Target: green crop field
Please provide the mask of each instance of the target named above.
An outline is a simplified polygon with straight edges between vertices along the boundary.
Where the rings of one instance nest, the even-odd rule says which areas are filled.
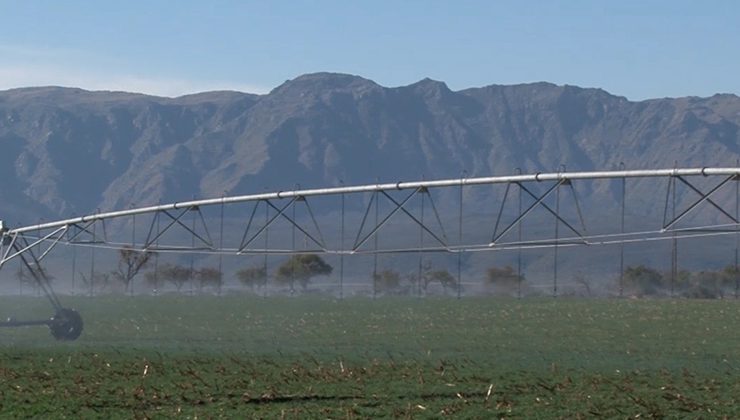
[[[519,418],[639,417],[739,418],[740,410],[740,302],[732,300],[601,300],[541,299],[532,300],[474,299],[355,298],[339,301],[321,297],[263,298],[247,296],[193,297],[188,296],[63,298],[64,303],[81,311],[86,329],[76,342],[55,342],[45,327],[0,330],[0,417],[78,418],[82,417],[313,418],[417,417]],[[50,316],[52,311],[44,298],[0,298],[2,315],[28,319]]]

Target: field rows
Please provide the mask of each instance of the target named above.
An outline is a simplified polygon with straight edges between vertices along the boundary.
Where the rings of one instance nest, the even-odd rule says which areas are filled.
[[[652,300],[603,300],[395,299],[338,301],[321,298],[190,297],[186,296],[137,297],[63,298],[81,312],[86,323],[82,337],[73,343],[55,343],[44,327],[0,330],[0,416],[78,417],[85,416],[281,417],[358,418],[373,416],[421,417],[451,414],[466,417],[622,417],[643,416],[740,417],[736,396],[740,394],[740,335],[735,327],[740,319],[740,301]],[[46,302],[39,299],[3,298],[3,312],[22,320],[51,314]]]

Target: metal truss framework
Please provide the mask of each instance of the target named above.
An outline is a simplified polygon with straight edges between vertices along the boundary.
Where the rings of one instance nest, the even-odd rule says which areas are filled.
[[[629,243],[662,240],[672,240],[672,275],[677,278],[677,241],[686,238],[726,235],[735,235],[735,267],[737,272],[740,243],[740,168],[699,168],[581,172],[560,172],[361,185],[285,191],[190,201],[101,213],[10,229],[0,221],[0,269],[10,261],[18,259],[48,299],[55,310],[55,315],[47,320],[18,322],[13,320],[0,322],[0,326],[48,325],[57,339],[74,340],[81,334],[82,320],[77,312],[63,307],[51,287],[49,277],[40,264],[59,244],[100,248],[124,249],[143,252],[206,253],[225,255],[263,255],[316,253],[337,255],[340,259],[340,296],[344,272],[344,256],[366,254],[374,256],[374,275],[377,270],[378,254],[415,253],[419,254],[419,279],[421,275],[423,252],[436,252],[457,254],[457,292],[460,297],[461,271],[461,255],[468,252],[515,250],[519,252],[517,275],[521,273],[521,253],[523,249],[553,248],[553,296],[558,294],[558,249],[564,247],[606,245],[620,245],[620,273],[624,274],[624,246]],[[583,205],[579,200],[576,185],[596,180],[609,180],[621,183],[619,231],[589,235]],[[665,194],[662,223],[651,230],[626,230],[627,179],[665,178],[667,186]],[[503,185],[505,189],[496,210],[492,209],[489,225],[476,226],[478,233],[490,228],[490,240],[466,239],[463,232],[465,187]],[[393,230],[391,221],[401,219],[418,229],[418,244],[402,247],[380,247],[378,237],[381,230]],[[238,241],[226,242],[224,231],[224,207],[241,204],[251,205]],[[311,201],[324,196],[339,197],[338,218],[329,217],[330,228],[341,233],[339,239],[327,241],[327,225],[320,223]],[[459,189],[457,226],[441,217],[433,191]],[[346,242],[345,197],[355,197],[364,208],[361,220],[356,226],[351,243]],[[551,229],[525,240],[522,234],[522,225],[538,211],[548,217]],[[700,208],[712,208],[724,222],[711,225],[680,227],[692,214],[698,213]],[[106,223],[114,220],[130,220],[133,232],[130,241],[111,239]],[[270,244],[270,229],[280,221],[286,222],[292,233],[289,246]],[[136,241],[137,216],[148,224],[145,239]],[[179,242],[166,244],[163,238],[175,231],[179,232]],[[221,209],[218,217],[204,217],[203,209]],[[296,247],[296,232],[304,236],[304,247]],[[677,185],[683,186],[684,196],[679,204]],[[728,192],[730,184],[735,188],[718,201],[719,191]],[[650,198],[657,204],[660,200],[656,192]],[[448,233],[457,230],[457,239],[452,239]],[[734,196],[734,203],[727,203],[727,196]],[[740,277],[736,282],[736,297],[740,286]],[[563,203],[570,208],[570,212],[563,212]],[[218,236],[211,235],[218,223]],[[685,204],[690,194],[694,199]],[[303,217],[296,217],[300,208]],[[561,236],[561,227],[568,233]]]
[[[678,169],[540,173],[493,177],[464,178],[430,181],[406,182],[287,191],[189,201],[96,214],[4,230],[0,244],[0,268],[9,261],[45,247],[34,259],[42,260],[59,244],[157,251],[218,253],[235,255],[256,254],[324,253],[350,255],[354,254],[433,251],[454,253],[519,248],[612,244],[643,240],[692,236],[703,234],[738,233],[738,199],[733,210],[713,200],[714,195],[734,181],[736,191],[740,180],[740,168],[690,168]],[[456,187],[460,189],[459,218],[463,218],[463,187],[504,184],[505,191],[491,228],[490,243],[469,243],[464,240],[461,228],[456,242],[450,240],[431,191]],[[574,184],[599,179],[622,180],[622,218],[619,232],[597,235],[588,235],[583,209]],[[635,232],[625,231],[624,220],[626,181],[635,178],[665,178],[667,182],[662,225],[654,230]],[[221,205],[221,218],[224,206],[250,202],[252,207],[239,243],[224,244],[222,218],[217,242],[211,234],[215,221],[206,219],[200,209]],[[380,249],[367,246],[391,220],[402,216],[421,230],[420,245],[401,249]],[[310,202],[314,197],[338,195],[342,198],[341,219],[342,241],[338,244],[328,243]],[[553,216],[555,236],[526,241],[505,239],[537,209],[541,209]],[[307,239],[313,247],[304,249],[257,246],[258,242],[278,220],[284,220]],[[134,218],[148,215],[151,219],[145,240],[126,242],[109,240],[105,223],[115,219]],[[344,240],[344,196],[365,196],[369,193],[370,197],[351,246],[347,247]],[[678,223],[700,208],[703,203],[715,209],[727,220],[725,224],[710,226],[678,228]],[[676,183],[682,184],[696,195],[696,200],[676,213]],[[191,242],[164,246],[159,241],[167,233],[177,228],[191,237]],[[577,222],[567,220],[560,210],[563,192],[568,194],[577,214]],[[514,192],[518,192],[518,216],[504,225],[505,208],[512,203]],[[712,187],[705,191],[695,185],[692,178],[705,178],[716,180]],[[418,215],[408,209],[413,198],[421,199],[421,211]],[[305,209],[309,223],[296,219],[296,210],[299,206]],[[381,201],[391,206],[390,211],[380,218],[378,206]],[[433,217],[431,221],[424,219],[427,201]],[[265,222],[257,221],[260,208],[265,209]],[[541,184],[545,190],[541,193],[534,191],[533,184]],[[526,208],[522,208],[523,196],[532,201]],[[561,237],[559,230],[562,225],[570,236]],[[426,235],[432,239],[432,245],[422,243]],[[405,195],[399,199],[393,195],[404,191]],[[556,203],[547,204],[554,194]],[[193,223],[185,222],[188,215]],[[375,220],[370,217],[374,210]]]
[[[740,238],[740,167],[730,168],[700,168],[582,172],[562,172],[377,184],[285,191],[190,201],[101,213],[0,231],[0,269],[11,260],[20,259],[49,297],[55,308],[61,308],[39,263],[59,244],[145,251],[234,255],[317,253],[343,256],[361,254],[444,252],[458,254],[473,252],[538,248],[556,248],[554,275],[557,280],[557,249],[563,247],[620,244],[620,267],[624,267],[624,245],[628,243],[661,240],[677,240],[691,237],[735,234]],[[575,185],[595,180],[621,181],[621,217],[619,231],[589,235],[583,209]],[[667,181],[662,224],[652,230],[628,231],[625,226],[627,179],[663,178]],[[491,220],[490,241],[483,242],[468,240],[463,236],[464,202],[463,188],[498,184],[505,185],[504,194]],[[399,217],[419,229],[418,245],[393,248],[378,246],[378,233]],[[310,201],[323,196],[341,197],[340,221],[333,219],[331,228],[341,231],[340,241],[328,241]],[[451,240],[447,232],[456,228],[443,222],[432,191],[459,188],[458,240]],[[224,207],[241,203],[251,204],[251,211],[244,221],[245,226],[238,243],[224,241]],[[345,240],[345,197],[368,197],[361,221],[356,227],[350,247]],[[522,240],[522,225],[537,209],[551,217],[552,234]],[[727,223],[708,226],[679,227],[679,223],[706,206],[715,209]],[[106,223],[114,219],[133,219],[132,241],[110,240]],[[282,219],[293,231],[291,245],[278,247],[269,243],[269,229]],[[734,209],[715,200],[717,193],[734,184]],[[677,208],[677,183],[696,198],[683,208]],[[136,241],[136,216],[150,219],[144,240]],[[177,229],[190,241],[163,245],[162,237]],[[220,207],[220,218],[205,218],[201,209]],[[560,207],[565,196],[575,215],[570,221]],[[301,233],[310,247],[296,248],[296,231]],[[505,223],[507,211],[515,203],[517,208],[513,220]],[[699,178],[713,184],[706,190],[696,185]],[[219,223],[217,241],[212,234],[215,223]],[[381,203],[390,208],[381,216],[379,208]],[[305,217],[295,217],[299,207]],[[258,215],[264,210],[264,222]],[[563,227],[568,235],[560,235]]]

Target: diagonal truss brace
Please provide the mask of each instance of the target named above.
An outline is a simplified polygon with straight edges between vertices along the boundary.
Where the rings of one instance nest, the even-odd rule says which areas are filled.
[[[287,220],[290,224],[296,228],[324,251],[328,250],[324,243],[323,236],[309,204],[305,197],[299,195],[290,206],[295,206],[295,203],[300,201],[304,202],[308,210],[309,214],[318,233],[318,239],[309,233],[292,218],[285,213],[284,211],[279,213],[281,217]],[[265,201],[267,205],[277,211],[280,210],[268,200]]]
[[[41,261],[60,241],[66,233],[68,227],[64,226],[48,235],[46,240],[49,240],[58,232],[59,232],[45,251],[41,255],[37,257],[33,250],[33,244],[29,244],[28,240],[23,236],[20,237],[20,241],[13,242],[12,248],[16,250],[16,254],[28,271],[33,279],[43,292],[54,308],[58,311],[63,308],[51,285],[51,279],[41,265]],[[45,240],[40,238],[35,243]]]
[[[710,197],[714,194],[730,181],[740,182],[740,176],[736,175],[731,175],[726,178],[707,192],[706,194],[681,176],[676,176],[673,178],[680,181],[701,197],[684,210],[684,211],[677,215],[671,220],[666,222],[664,216],[664,224],[661,231],[664,232],[670,229],[686,216],[698,207],[702,203],[707,202],[736,224],[739,223],[737,219],[714,201]],[[666,212],[663,214],[667,214],[669,196],[667,193],[666,200]],[[673,195],[676,196],[675,185],[673,187]]]
[[[279,208],[272,203],[269,199],[258,201],[253,208],[238,250],[236,254],[241,254],[245,252],[248,246],[252,243],[267,229],[274,224],[277,219],[282,217],[314,243],[323,251],[327,251],[322,232],[311,207],[307,199],[302,196],[296,196],[283,206]],[[296,205],[297,202],[303,202],[306,206],[308,213],[317,232],[316,236],[310,233],[302,226],[286,213],[286,211]],[[255,233],[247,239],[252,224],[259,204],[260,202],[264,202],[266,206],[277,212]]]
[[[372,207],[374,201],[379,199],[375,196],[377,192],[373,195],[371,200],[368,205],[365,215],[358,231],[357,237],[353,246],[352,252],[356,251],[379,231],[397,212],[402,210],[404,207],[416,194],[421,192],[422,188],[423,187],[416,188],[403,199],[400,203],[391,199],[395,206],[390,213],[383,218],[369,233],[360,240],[360,236],[364,228],[365,223],[371,207]],[[387,197],[389,197],[385,191],[380,191]]]
[[[35,247],[44,242],[51,240],[51,244],[46,249],[37,259],[34,255],[34,259],[40,261],[59,243],[68,230],[68,226],[62,226],[42,237],[38,238],[34,241],[29,243],[21,234],[15,233],[11,235],[11,240],[2,254],[2,258],[0,260],[0,268],[9,261],[31,251]],[[19,237],[23,240],[25,246],[19,245]]]
[[[351,252],[355,252],[363,245],[374,236],[378,234],[379,230],[399,211],[407,215],[411,220],[436,241],[441,244],[444,249],[449,251],[450,249],[447,243],[448,239],[443,225],[434,201],[427,187],[420,187],[415,189],[407,196],[399,202],[384,190],[377,192],[372,195],[357,233]],[[441,236],[433,231],[421,220],[410,212],[405,208],[406,204],[417,194],[425,194],[429,196],[433,212],[437,223],[441,232]],[[395,207],[368,233],[361,239],[360,238],[365,226],[370,210],[377,199],[376,195],[379,193],[386,197]]]
[[[95,221],[91,221],[84,224],[79,224],[79,223],[71,225],[78,231],[72,235],[68,235],[67,243],[77,243],[78,238],[85,233],[89,234],[92,238],[92,242],[95,242],[95,234],[88,229],[95,223]],[[72,229],[68,233],[72,234]]]
[[[259,203],[266,200],[261,200],[256,202],[251,216],[246,228],[240,245],[237,254],[242,254],[250,244],[256,240],[261,234],[273,224],[275,220],[289,208],[297,199],[294,197],[280,209],[278,209],[277,213],[270,218],[262,227],[247,240],[247,236],[254,218]]]
[[[205,245],[207,249],[213,249],[214,246],[204,218],[198,206],[189,206],[175,216],[166,210],[158,211],[152,220],[146,240],[143,246],[143,250],[148,250],[168,231],[174,226],[178,225],[187,231]],[[191,211],[197,212],[205,233],[205,237],[194,230],[194,229],[182,222],[182,218]],[[160,213],[170,218],[170,222],[162,229],[160,230],[152,237],[155,225],[160,217]]]
[[[448,248],[446,241],[446,235],[432,198],[427,188],[421,187],[418,192],[420,194],[425,194],[429,196],[433,211],[434,212],[438,223],[442,232],[442,238],[441,238],[427,227],[424,223],[412,214],[393,198],[385,191],[380,192],[401,211],[405,214],[414,222],[444,247]]]
[[[501,217],[504,209],[504,205],[509,193],[509,183],[508,185],[500,208],[491,242],[488,247],[496,246],[498,241],[505,235],[522,222],[537,206],[541,206],[555,217],[558,223],[562,223],[571,231],[580,238],[583,244],[589,244],[584,235],[586,231],[584,219],[580,207],[577,195],[570,179],[562,178],[554,184],[546,191],[542,195],[538,196],[520,182],[513,182],[525,193],[536,201],[525,210],[500,233],[497,233]],[[562,217],[558,212],[554,210],[544,202],[548,197],[562,185],[567,185],[571,189],[575,202],[576,208],[579,218],[581,224],[582,232],[578,230]]]
[[[29,242],[23,234],[16,232],[8,236],[4,232],[0,240],[0,268],[9,261],[15,258],[19,258],[34,280],[57,311],[63,308],[51,286],[50,279],[46,272],[41,265],[41,261],[51,252],[67,233],[69,225],[62,225],[45,236],[36,238],[33,242]],[[42,254],[37,257],[32,249],[47,241],[51,241]]]
[[[107,232],[105,220],[93,220],[88,222],[78,223],[72,223],[68,226],[66,242],[68,244],[79,244],[83,243],[92,244],[107,243]],[[99,222],[102,227],[102,239],[98,239],[98,235],[94,229],[94,225]],[[83,240],[79,239],[83,234],[87,234],[92,239],[88,240]],[[74,233],[74,229],[78,229],[76,233]]]

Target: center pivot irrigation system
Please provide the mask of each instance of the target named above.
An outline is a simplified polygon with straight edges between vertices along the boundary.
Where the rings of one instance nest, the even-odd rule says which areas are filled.
[[[313,189],[301,189],[189,201],[94,214],[10,229],[0,221],[0,269],[12,260],[18,259],[56,311],[50,319],[26,321],[10,319],[0,324],[4,327],[47,325],[57,340],[76,340],[82,332],[83,322],[80,313],[61,304],[41,263],[58,244],[145,252],[198,253],[225,255],[260,255],[316,253],[334,255],[340,259],[340,282],[344,281],[344,256],[367,254],[374,256],[377,270],[377,255],[387,253],[418,253],[420,260],[423,253],[441,252],[457,255],[458,298],[461,284],[461,254],[469,252],[555,248],[554,293],[557,294],[557,249],[561,247],[611,245],[620,245],[620,270],[624,273],[624,244],[668,239],[674,242],[683,238],[730,235],[740,238],[740,168],[688,168],[578,172],[559,172],[374,184]],[[589,235],[586,222],[589,209],[579,202],[576,186],[598,180],[614,183],[621,211],[610,219],[612,232]],[[656,179],[666,192],[651,190],[648,197],[654,205],[663,207],[662,224],[652,229],[626,229],[625,209],[628,198],[628,180]],[[495,204],[486,225],[475,229],[478,235],[464,235],[463,223],[469,215],[464,211],[465,193],[468,188],[499,185],[503,192],[492,200]],[[391,219],[401,219],[419,229],[418,244],[401,247],[379,247],[378,233],[392,224]],[[525,239],[522,235],[522,223],[536,211],[546,215],[552,228]],[[239,220],[244,232],[224,231],[224,209],[241,205],[247,205]],[[364,210],[358,223],[351,223],[353,241],[346,241],[345,197]],[[270,242],[268,232],[278,221],[287,222],[294,234],[288,244]],[[712,207],[721,222],[697,226],[682,226],[693,214]],[[130,241],[112,238],[110,225],[119,222],[129,223],[134,231]],[[310,202],[326,196],[336,197],[322,207],[322,215],[335,212],[338,217],[324,217],[323,229]],[[444,197],[447,213],[455,213],[453,222],[440,216],[434,196]],[[326,241],[327,224],[340,235],[334,240]],[[136,238],[136,224],[147,226],[144,237]],[[561,195],[568,198],[571,214],[565,215]],[[304,236],[304,246],[296,246],[296,230]],[[490,240],[480,241],[480,230],[488,230]],[[677,205],[677,185],[683,188],[684,196]],[[303,220],[296,216],[297,207],[302,208]],[[492,198],[490,189],[481,193]],[[385,207],[382,215],[379,209],[381,201]],[[178,229],[181,235],[170,235]],[[561,236],[561,229],[569,234]]]

